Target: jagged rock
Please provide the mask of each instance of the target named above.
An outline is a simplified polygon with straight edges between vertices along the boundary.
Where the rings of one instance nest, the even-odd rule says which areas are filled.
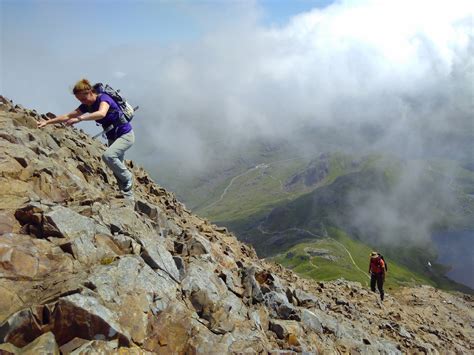
[[[186,272],[186,268],[184,260],[181,257],[177,256],[173,256],[173,259],[179,272],[179,277],[181,281],[183,279]]]
[[[321,323],[315,313],[311,312],[310,310],[304,309],[303,309],[301,313],[301,321],[303,325],[314,331],[319,334],[323,332],[323,328]]]
[[[0,159],[0,176],[10,178],[17,178],[20,174],[24,167],[18,162],[15,158],[7,156],[1,156]]]
[[[184,242],[176,241],[174,243],[174,252],[178,254],[186,256],[187,254],[188,256],[187,250],[187,246]]]
[[[188,295],[193,306],[199,316],[208,322],[207,326],[215,333],[220,334],[232,331],[236,322],[242,322],[246,319],[247,313],[246,309],[241,300],[232,293],[228,291],[223,281],[207,269],[203,263],[195,263],[190,264],[182,283],[183,291]]]
[[[336,305],[347,306],[349,305],[349,302],[344,297],[338,296],[334,299],[334,301]]]
[[[270,345],[265,334],[261,331],[249,330],[242,327],[237,326],[232,333],[228,333],[223,336],[219,344],[225,344],[228,350],[226,351],[233,354],[264,353],[265,349],[269,349]]]
[[[258,282],[263,293],[269,292],[270,291],[274,291],[280,293],[284,292],[283,291],[283,287],[278,277],[267,271],[263,270],[263,271],[258,272],[255,274],[255,278],[257,282]]]
[[[0,353],[3,355],[3,354],[7,355],[14,354],[18,354],[20,353],[20,349],[9,343],[3,343],[5,344],[0,344]]]
[[[133,238],[120,234],[115,234],[111,236],[110,237],[118,248],[119,250],[118,255],[127,254],[131,254],[140,255],[141,251],[141,247]]]
[[[300,323],[295,321],[289,320],[271,320],[269,325],[269,329],[275,333],[279,339],[283,339],[288,341],[289,345],[294,346],[300,346],[300,339],[303,340],[304,334],[303,330],[301,328]]]
[[[72,262],[70,257],[61,252],[61,250],[50,243],[46,241],[36,239],[26,235],[8,233],[0,236],[0,276],[12,279],[26,279],[43,278],[52,273],[65,272],[71,272],[73,268]]]
[[[271,320],[269,324],[269,329],[275,333],[279,339],[284,339],[288,336],[288,332],[286,328],[281,322],[275,320]]]
[[[70,355],[74,355],[91,354],[95,353],[102,354],[112,353],[117,351],[119,345],[117,340],[112,341],[94,340],[85,343],[78,348],[71,352]]]
[[[54,334],[59,345],[63,345],[75,337],[79,337],[87,339],[118,339],[121,344],[128,345],[131,341],[129,335],[124,333],[116,322],[115,317],[112,312],[103,306],[93,297],[74,294],[63,298],[57,303],[23,310],[14,314],[5,322],[0,327],[0,341],[11,343],[18,347],[22,347],[28,344],[43,333],[45,328],[51,330]]]
[[[139,214],[129,207],[125,206],[108,206],[103,204],[94,205],[94,213],[100,217],[101,222],[108,226],[112,234],[118,233],[130,236],[147,235],[153,235],[155,232],[154,227],[141,219]]]
[[[261,305],[258,305],[260,306],[249,308],[248,313],[249,319],[253,322],[253,326],[257,329],[261,330],[265,330],[268,329],[269,325],[269,316],[267,308],[266,308]]]
[[[158,216],[158,209],[155,205],[154,207],[145,201],[139,200],[135,202],[135,210],[148,216],[149,218],[154,219]]]
[[[298,306],[303,307],[312,307],[318,304],[318,300],[315,296],[298,289],[297,288],[294,292],[294,297],[296,298]]]
[[[29,344],[21,348],[16,347],[13,345],[8,343],[0,345],[0,352],[8,354],[24,354],[28,355],[45,354],[59,355],[60,354],[58,346],[55,340],[54,333],[49,332],[40,336],[33,341]]]
[[[211,243],[201,236],[197,234],[193,234],[186,242],[187,247],[187,251],[190,256],[196,256],[204,254],[209,254],[211,251]]]
[[[94,297],[75,294],[68,296],[64,297],[60,300],[56,309],[55,320],[59,324],[55,324],[56,330],[55,334],[61,344],[66,343],[62,338],[69,340],[71,339],[71,333],[77,333],[73,335],[89,339],[107,340],[118,339],[121,345],[129,345],[130,341],[130,335],[123,331],[117,322],[116,317],[110,310],[99,303]]]
[[[104,302],[117,305],[119,314],[127,313],[129,309],[121,307],[125,296],[135,296],[137,304],[142,304],[141,308],[143,313],[150,311],[159,312],[176,298],[177,284],[165,273],[159,270],[154,271],[137,256],[126,256],[111,264],[98,266],[94,269],[94,273],[88,278],[88,282],[92,285],[94,290]]]
[[[181,283],[182,290],[188,295],[191,296],[195,293],[201,292],[206,296],[202,296],[201,299],[205,299],[208,304],[217,304],[227,292],[227,288],[223,281],[215,275],[212,271],[208,269],[208,265],[202,262],[196,262],[189,265],[184,278]],[[205,304],[199,307],[203,307],[207,305]]]
[[[240,278],[236,277],[232,272],[224,268],[219,276],[225,283],[229,290],[240,297],[243,297],[243,295],[245,291],[242,285]]]
[[[23,306],[23,302],[20,297],[14,290],[10,289],[5,286],[11,286],[2,282],[0,285],[0,322],[2,322],[10,315],[16,311]]]
[[[400,336],[404,337],[405,338],[411,339],[412,337],[410,333],[402,326],[399,327],[399,332]]]
[[[76,337],[67,343],[62,345],[59,349],[62,354],[69,354],[71,353],[75,350],[81,347],[81,346],[90,342],[89,340]]]
[[[70,209],[61,206],[57,206],[50,212],[44,213],[45,224],[44,229],[45,233],[44,237],[50,236],[57,237],[64,237],[69,239],[73,239],[77,236],[83,236],[86,238],[92,238],[96,231],[96,224],[92,219],[83,216]]]
[[[59,350],[58,345],[56,342],[54,334],[51,331],[42,335],[26,346],[21,349],[20,353],[22,354],[29,355],[44,354],[59,355]]]
[[[258,283],[255,278],[255,268],[251,267],[243,270],[243,279],[244,295],[244,299],[249,299],[253,302],[257,303],[263,301],[263,294]]]
[[[182,234],[183,230],[183,229],[178,226],[175,222],[174,220],[170,219],[165,220],[164,213],[159,213],[158,216],[158,223],[161,228],[161,233],[162,233],[164,237],[171,236],[178,236]]]
[[[293,305],[289,303],[287,298],[284,293],[279,293],[272,291],[264,295],[264,299],[267,306],[271,311],[270,313],[273,317],[282,319],[287,320],[300,320],[299,312]]]
[[[154,353],[169,354],[185,353],[190,350],[191,342],[194,337],[205,329],[208,335],[206,341],[210,344],[215,344],[217,336],[210,332],[205,326],[198,322],[193,318],[192,313],[189,309],[180,303],[173,303],[163,310],[155,317],[150,320],[149,325],[150,329],[149,333],[150,335],[145,341],[143,348]]]
[[[22,207],[27,203],[32,200],[39,200],[39,196],[33,191],[29,183],[18,180],[17,179],[14,183],[10,183],[10,180],[6,178],[0,178],[0,205],[4,209],[13,210]]]
[[[171,253],[167,250],[163,244],[163,240],[158,236],[143,236],[141,240],[143,248],[141,253],[142,257],[149,266],[154,269],[158,269],[163,271],[168,274],[171,278],[177,282],[180,280],[180,275]]]

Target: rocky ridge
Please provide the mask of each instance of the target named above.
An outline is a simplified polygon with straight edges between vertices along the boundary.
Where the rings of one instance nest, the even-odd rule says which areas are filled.
[[[359,284],[342,280],[322,283],[303,279],[278,265],[259,260],[252,248],[240,242],[228,231],[194,215],[169,192],[155,184],[143,169],[128,162],[134,174],[136,202],[131,203],[120,198],[113,176],[100,159],[105,147],[79,130],[60,126],[36,129],[37,119],[52,117],[19,106],[0,96],[0,310],[0,352],[34,354],[141,353],[175,354],[276,353],[385,353],[471,353],[474,348],[474,331],[473,298],[467,295],[446,293],[429,287],[407,288],[388,295],[384,303]]]

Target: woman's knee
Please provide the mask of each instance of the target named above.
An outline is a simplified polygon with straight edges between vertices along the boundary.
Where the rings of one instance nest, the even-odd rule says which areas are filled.
[[[109,164],[113,162],[116,157],[113,153],[112,155],[111,152],[105,151],[103,155],[102,156],[103,161],[107,164]]]

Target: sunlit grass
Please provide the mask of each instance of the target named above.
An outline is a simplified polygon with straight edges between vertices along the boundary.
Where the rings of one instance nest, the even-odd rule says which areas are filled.
[[[360,242],[354,241],[346,233],[334,228],[329,228],[329,238],[325,238],[310,242],[302,243],[295,246],[286,252],[276,256],[271,259],[294,271],[304,277],[317,280],[326,281],[341,278],[351,281],[359,282],[363,285],[368,286],[369,279],[368,274],[369,256],[372,248]],[[433,285],[434,283],[427,278],[419,275],[398,264],[389,258],[384,257],[387,261],[389,269],[386,278],[386,288],[396,288],[402,286],[421,284],[426,284]],[[327,258],[319,256],[311,256],[309,252],[311,249],[322,250],[327,250],[329,258],[333,256],[334,260],[328,260]],[[357,266],[354,265],[347,251],[348,250]],[[339,243],[341,243],[347,250],[344,249]]]

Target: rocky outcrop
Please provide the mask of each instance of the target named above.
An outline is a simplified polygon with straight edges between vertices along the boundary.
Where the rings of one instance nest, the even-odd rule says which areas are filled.
[[[328,154],[322,154],[317,158],[312,160],[308,164],[302,171],[294,175],[287,180],[284,185],[285,190],[290,191],[294,190],[298,188],[304,188],[313,187],[320,183],[328,176],[329,172],[330,162]]]
[[[59,126],[36,129],[37,119],[49,117],[24,109],[0,97],[0,321],[0,349],[2,353],[43,353],[60,354],[108,353],[209,354],[242,353],[385,353],[420,352],[431,353],[451,351],[469,353],[474,347],[472,299],[468,296],[444,293],[429,287],[403,289],[396,294],[388,294],[383,305],[359,284],[342,280],[322,283],[302,279],[280,266],[259,260],[252,248],[239,242],[226,230],[192,214],[173,195],[154,183],[144,170],[128,162],[134,174],[136,203],[119,198],[113,177],[100,160],[104,146],[77,129]]]

